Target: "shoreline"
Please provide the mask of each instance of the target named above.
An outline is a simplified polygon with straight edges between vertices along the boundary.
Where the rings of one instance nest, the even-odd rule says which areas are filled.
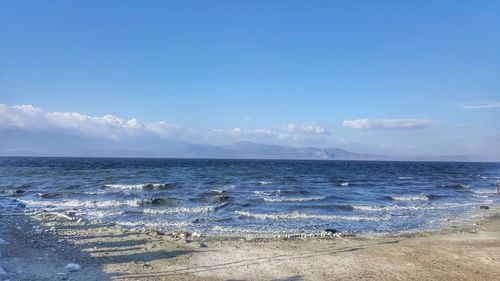
[[[180,233],[169,235],[153,230],[135,230],[109,223],[89,222],[37,211],[32,217],[21,213],[15,208],[0,208],[0,237],[9,244],[0,245],[0,266],[7,274],[0,274],[0,280],[205,280],[387,280],[492,280],[500,275],[500,207],[484,210],[484,217],[475,222],[452,229],[371,237],[335,235],[324,237],[306,237],[280,238],[248,236],[186,237]],[[82,268],[74,271],[65,268],[68,263],[77,263]]]

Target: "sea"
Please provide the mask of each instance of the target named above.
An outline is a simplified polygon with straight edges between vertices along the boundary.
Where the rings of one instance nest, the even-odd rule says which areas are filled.
[[[0,205],[6,208],[14,208],[20,212],[44,212],[65,214],[93,222],[108,222],[136,229],[157,229],[165,232],[183,230],[207,236],[218,235],[262,235],[317,234],[333,228],[340,233],[359,235],[379,235],[420,232],[453,228],[478,219],[485,214],[487,208],[499,206],[500,196],[495,193],[500,179],[500,163],[426,162],[263,160],[183,159],[0,157]]]

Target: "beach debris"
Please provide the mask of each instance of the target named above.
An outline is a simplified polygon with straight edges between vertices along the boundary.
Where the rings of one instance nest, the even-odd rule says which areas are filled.
[[[155,226],[150,228],[144,231],[147,233],[145,234],[157,236],[162,236],[166,234],[164,233],[166,232],[162,231]]]
[[[490,209],[488,206],[482,205],[481,204],[480,209],[486,210]]]
[[[172,237],[177,238],[188,238],[192,236],[192,233],[189,232],[184,230],[178,230],[168,234]]]
[[[7,273],[1,266],[0,269],[0,275],[6,275]]]
[[[73,263],[68,263],[65,267],[65,269],[71,272],[73,272],[77,271],[81,269],[81,266],[79,264]]]
[[[324,232],[328,233],[333,234],[337,233],[337,230],[332,228],[327,228],[329,229],[325,229]]]
[[[5,240],[1,238],[0,239],[0,245],[7,245],[10,243]]]

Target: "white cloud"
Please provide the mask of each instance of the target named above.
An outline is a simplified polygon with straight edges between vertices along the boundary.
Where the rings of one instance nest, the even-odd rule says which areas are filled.
[[[303,138],[319,137],[323,137],[329,134],[325,128],[308,124],[304,124],[290,123],[279,132],[278,139],[286,139],[297,140]]]
[[[469,104],[465,104],[464,103],[463,108],[468,109],[487,109],[500,108],[500,102],[483,102],[481,103]]]
[[[171,135],[173,131],[178,132],[181,128],[180,126],[164,122],[158,122],[142,123],[136,119],[125,120],[111,115],[100,117],[89,116],[74,112],[45,112],[41,109],[28,105],[11,106],[0,103],[0,129],[50,130],[61,130],[73,133],[78,133],[90,137],[118,140],[127,136],[154,134],[160,137]]]
[[[278,140],[292,141],[315,138],[322,137],[329,135],[329,132],[325,128],[308,124],[289,123],[289,124],[281,128],[272,130],[268,129],[251,129],[235,128],[229,132],[235,136],[241,136],[249,138],[268,138]]]
[[[196,142],[222,143],[243,140],[267,142],[313,140],[323,137],[329,134],[325,128],[308,124],[291,123],[279,129],[242,128],[238,127],[230,130],[211,129],[213,130],[188,128],[180,125],[166,122],[142,122],[134,118],[127,120],[112,115],[108,115],[100,117],[90,116],[74,112],[46,112],[40,108],[28,105],[11,106],[0,103],[0,129],[18,129],[34,131],[47,130],[54,130],[83,135],[87,137],[102,139],[121,140],[128,137],[141,136],[155,137],[162,139]]]
[[[412,118],[408,119],[364,119],[346,120],[343,121],[342,125],[349,128],[356,129],[366,130],[387,129],[421,129],[430,126],[436,122],[428,119],[416,119]]]

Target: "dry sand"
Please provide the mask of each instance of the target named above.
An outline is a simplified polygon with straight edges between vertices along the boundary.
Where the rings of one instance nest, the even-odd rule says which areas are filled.
[[[276,239],[223,237],[177,238],[151,231],[128,230],[115,225],[84,222],[44,213],[27,216],[16,213],[14,209],[0,209],[0,237],[9,243],[0,243],[0,265],[7,274],[0,274],[0,280],[207,280],[500,280],[500,210],[485,210],[486,218],[474,224],[440,232],[372,238],[349,237]],[[69,263],[78,263],[82,268],[73,272],[64,267]]]

